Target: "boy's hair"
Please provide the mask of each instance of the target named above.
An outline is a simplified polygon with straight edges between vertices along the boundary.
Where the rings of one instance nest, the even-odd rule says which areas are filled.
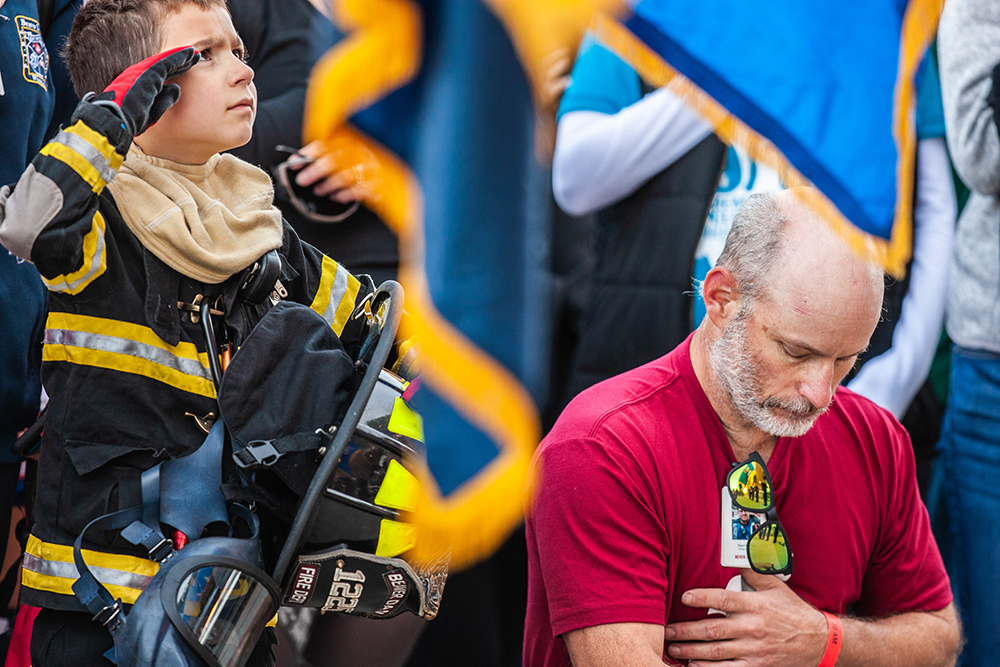
[[[83,6],[74,21],[63,52],[76,94],[81,98],[88,92],[101,92],[126,68],[160,51],[162,47],[161,25],[164,17],[173,12],[178,12],[186,5],[195,5],[204,9],[219,7],[226,8],[226,0],[89,0]]]

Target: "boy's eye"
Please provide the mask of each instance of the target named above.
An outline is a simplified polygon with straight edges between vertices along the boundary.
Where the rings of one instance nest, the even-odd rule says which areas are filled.
[[[247,52],[241,47],[232,50],[232,54],[238,59],[243,62],[247,62]],[[200,51],[202,61],[203,60],[212,60],[212,48],[210,47]]]

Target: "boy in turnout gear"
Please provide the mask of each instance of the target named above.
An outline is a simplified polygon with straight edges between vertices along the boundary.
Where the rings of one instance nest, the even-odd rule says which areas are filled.
[[[218,415],[217,392],[198,309],[210,302],[219,343],[235,350],[278,298],[304,304],[324,318],[352,356],[359,346],[362,323],[349,317],[371,290],[335,262],[301,241],[272,204],[272,186],[265,172],[222,151],[245,144],[250,138],[256,109],[256,93],[241,41],[233,27],[224,0],[90,0],[77,17],[67,43],[70,73],[81,102],[68,125],[40,151],[14,188],[0,189],[0,240],[11,251],[35,264],[50,292],[51,309],[44,336],[43,381],[50,398],[40,453],[35,522],[23,561],[21,602],[42,608],[33,629],[31,653],[34,666],[110,664],[102,654],[113,645],[109,634],[74,597],[73,542],[92,519],[141,502],[140,475],[157,463],[193,453]],[[84,537],[84,554],[98,580],[127,605],[132,603],[160,566],[114,531],[90,531]],[[244,272],[270,250],[280,255],[280,274],[259,303],[244,299],[240,291]],[[272,665],[269,630],[248,664]]]

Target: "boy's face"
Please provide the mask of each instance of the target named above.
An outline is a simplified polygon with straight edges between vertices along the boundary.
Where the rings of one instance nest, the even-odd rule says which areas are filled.
[[[227,11],[223,8],[204,9],[189,3],[178,12],[168,14],[161,23],[163,42],[161,52],[184,46],[194,46],[203,58],[186,73],[169,81],[181,87],[180,99],[157,122],[135,140],[146,154],[186,164],[203,164],[216,153],[244,145],[251,137],[257,102],[256,90],[252,81],[253,70],[243,62],[244,48]]]

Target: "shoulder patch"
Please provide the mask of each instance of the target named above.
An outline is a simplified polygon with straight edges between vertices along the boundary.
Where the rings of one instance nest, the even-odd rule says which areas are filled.
[[[49,68],[49,55],[41,33],[41,29],[38,20],[25,15],[17,15],[15,19],[20,41],[22,60],[22,75],[26,81],[40,85],[43,89],[48,90],[47,83]]]

